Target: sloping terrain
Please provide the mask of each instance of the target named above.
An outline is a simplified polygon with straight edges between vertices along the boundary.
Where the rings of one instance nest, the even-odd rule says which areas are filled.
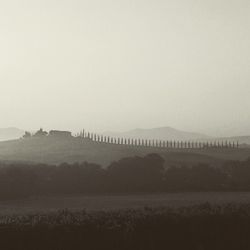
[[[250,148],[228,149],[224,148],[208,149],[174,149],[142,147],[98,143],[87,139],[71,137],[72,138],[53,138],[49,137],[24,139],[2,142],[0,144],[0,161],[18,161],[57,164],[64,162],[72,163],[85,161],[97,163],[106,166],[113,161],[115,161],[125,157],[138,155],[139,156],[143,156],[149,153],[158,153],[166,160],[166,166],[175,165],[183,165],[181,164],[191,165],[199,163],[215,164],[216,165],[225,160],[243,160],[250,157]]]
[[[160,140],[184,140],[182,141],[189,140],[193,140],[206,139],[211,138],[208,136],[203,134],[184,131],[169,127],[159,127],[161,128],[143,129],[136,129],[129,131],[121,133],[107,132],[104,134],[111,136],[117,137],[132,138],[148,139],[153,140],[153,139]]]

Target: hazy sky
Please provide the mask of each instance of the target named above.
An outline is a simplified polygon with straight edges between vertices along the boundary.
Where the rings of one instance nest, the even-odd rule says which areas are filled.
[[[35,129],[41,126],[47,129],[54,128],[76,130],[83,127],[96,131],[113,130],[126,130],[139,127],[145,128],[165,126],[170,126],[181,129],[216,134],[239,134],[250,133],[250,0],[244,0],[87,0],[0,0],[0,127],[14,126],[27,129]]]

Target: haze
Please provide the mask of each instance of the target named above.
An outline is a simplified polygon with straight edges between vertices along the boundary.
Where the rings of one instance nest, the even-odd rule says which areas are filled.
[[[77,130],[84,127],[93,131],[117,130],[122,131],[139,127],[144,128],[170,126],[180,129],[216,135],[236,135],[250,134],[250,53],[249,49],[250,39],[250,2],[246,0],[212,0],[208,1],[182,0],[163,1],[157,0],[118,0],[114,1],[108,0],[68,0],[64,1],[46,0],[11,0],[5,1],[1,0],[0,8],[0,127],[13,126],[28,129],[40,128],[38,127]]]

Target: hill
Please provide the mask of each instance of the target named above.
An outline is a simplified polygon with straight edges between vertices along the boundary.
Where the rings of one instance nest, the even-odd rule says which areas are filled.
[[[159,127],[161,128],[143,129],[136,129],[129,131],[120,133],[108,132],[104,133],[107,135],[116,137],[133,138],[147,139],[154,140],[152,139],[161,140],[183,140],[181,141],[190,140],[196,140],[207,139],[212,138],[208,136],[203,134],[184,131],[169,127]]]
[[[7,128],[0,128],[0,141],[4,141],[17,139],[21,137],[24,133],[24,130],[19,129],[14,127],[11,127]]]
[[[169,127],[159,127],[161,128],[144,129],[140,129],[140,128],[132,130],[125,132],[117,133],[119,132],[108,132],[104,133],[105,135],[115,137],[131,138],[138,139],[158,140],[179,141],[199,141],[204,142],[208,141],[211,142],[216,141],[223,142],[221,141],[236,142],[234,143],[239,142],[239,144],[241,144],[250,145],[250,136],[244,136],[222,137],[214,137],[199,133],[191,132],[184,131]]]
[[[179,166],[184,164],[189,165],[193,165],[199,163],[205,163],[217,165],[226,160],[244,160],[250,156],[250,148],[228,149],[224,148],[194,149],[172,149],[160,148],[140,147],[124,145],[119,145],[94,142],[86,138],[85,139],[77,137],[61,138],[56,138],[48,136],[43,138],[38,138],[22,139],[3,142],[0,142],[0,161],[16,161],[33,162],[53,164],[58,164],[63,162],[67,162],[69,163],[86,161],[101,164],[102,166],[106,166],[110,163],[125,157],[138,155],[139,156],[144,156],[150,153],[159,153],[165,160],[167,166],[174,165]]]

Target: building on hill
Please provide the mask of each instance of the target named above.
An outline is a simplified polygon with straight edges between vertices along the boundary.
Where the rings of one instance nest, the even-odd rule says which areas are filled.
[[[52,130],[49,132],[49,136],[51,136],[59,138],[65,138],[72,137],[72,133],[69,131],[62,131],[56,130]]]

